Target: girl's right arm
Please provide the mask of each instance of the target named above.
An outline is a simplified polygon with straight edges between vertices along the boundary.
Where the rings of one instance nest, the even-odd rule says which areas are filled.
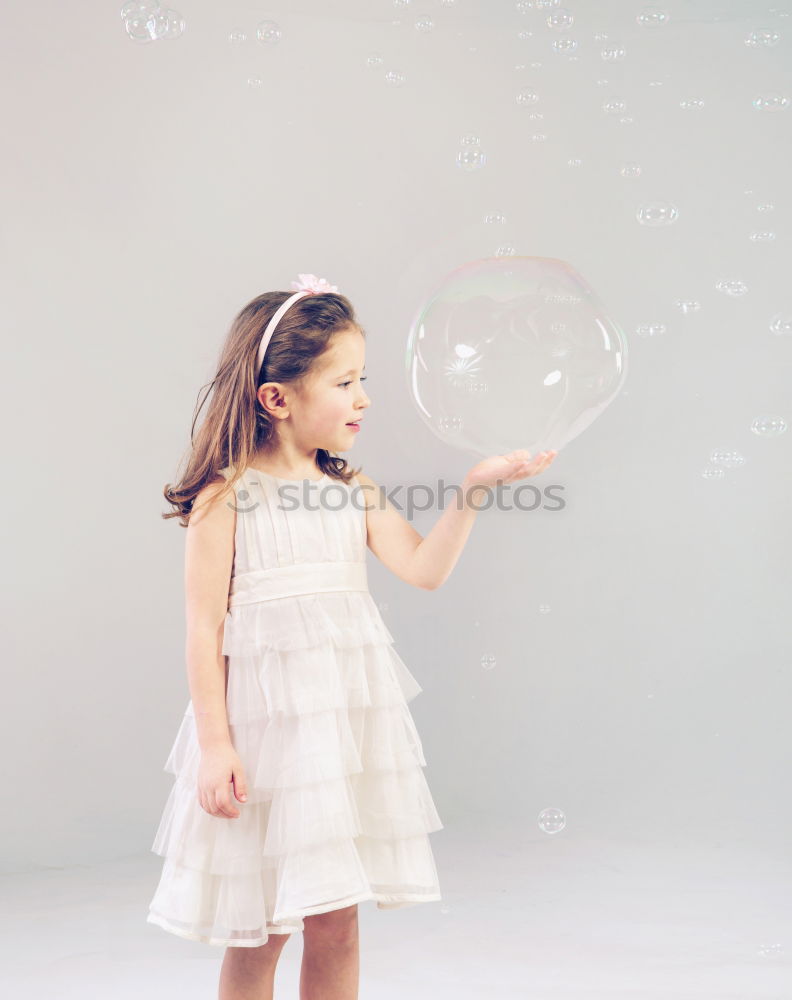
[[[219,503],[215,499],[225,482],[217,481],[204,487],[196,496],[186,532],[185,559],[186,633],[186,663],[198,740],[202,754],[199,776],[199,800],[203,808],[212,814],[235,817],[239,815],[232,803],[230,783],[234,784],[237,797],[241,798],[246,789],[240,761],[232,744],[226,708],[226,661],[222,651],[223,633],[234,554],[236,515],[232,492]]]

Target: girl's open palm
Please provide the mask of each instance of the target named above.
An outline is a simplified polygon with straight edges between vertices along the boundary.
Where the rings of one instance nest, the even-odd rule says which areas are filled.
[[[465,487],[487,487],[494,486],[499,482],[508,483],[537,475],[547,469],[559,452],[553,450],[541,452],[531,460],[529,451],[522,449],[502,455],[498,455],[486,458],[470,469],[465,478]]]
[[[242,802],[247,793],[247,785],[240,759],[233,745],[216,749],[202,751],[201,755],[198,776],[198,801],[204,810],[214,816],[236,818],[241,815],[232,802],[233,793]]]

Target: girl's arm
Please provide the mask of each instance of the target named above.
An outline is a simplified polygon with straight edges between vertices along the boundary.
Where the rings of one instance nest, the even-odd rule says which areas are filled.
[[[232,501],[213,502],[225,482],[214,482],[204,487],[196,497],[186,531],[185,559],[186,637],[186,656],[188,677],[199,743],[202,750],[231,745],[226,706],[226,661],[221,649],[233,561],[236,511]]]
[[[367,544],[388,568],[406,582],[423,589],[432,590],[442,585],[451,573],[467,541],[478,510],[490,487],[500,482],[508,483],[535,475],[544,470],[555,458],[556,452],[542,452],[530,461],[527,451],[521,450],[485,459],[468,472],[461,487],[461,496],[455,495],[427,536],[423,538],[389,502],[385,493],[367,475],[360,473],[357,478],[362,485],[366,507]]]

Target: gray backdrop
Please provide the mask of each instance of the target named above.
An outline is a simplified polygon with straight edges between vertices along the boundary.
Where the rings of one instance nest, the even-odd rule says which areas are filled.
[[[666,27],[640,28],[633,2],[572,3],[577,60],[552,51],[546,11],[478,0],[393,6],[384,2],[218,3],[174,1],[188,23],[183,38],[141,45],[126,38],[117,4],[17,4],[5,14],[4,250],[7,615],[8,655],[2,761],[6,799],[1,865],[7,874],[115,859],[148,851],[172,778],[161,770],[188,698],[183,655],[182,527],[161,519],[163,485],[175,478],[198,389],[211,378],[222,337],[242,303],[307,271],[326,277],[351,298],[367,331],[368,420],[348,457],[385,486],[459,481],[474,458],[449,449],[426,430],[405,388],[404,355],[409,323],[427,288],[448,270],[511,243],[519,254],[565,259],[589,282],[630,341],[626,390],[588,430],[563,450],[543,482],[563,487],[564,510],[482,512],[450,581],[436,592],[414,591],[369,555],[369,584],[402,656],[425,690],[411,705],[424,741],[428,778],[444,823],[517,821],[527,844],[547,841],[536,817],[547,806],[565,811],[565,836],[745,844],[789,854],[789,571],[790,432],[771,439],[751,433],[753,419],[767,413],[790,419],[791,336],[770,331],[773,316],[790,317],[790,109],[759,111],[752,99],[773,91],[792,99],[791,11],[748,2],[675,3]],[[673,201],[680,218],[666,228],[643,228],[634,218],[640,203]],[[740,451],[746,463],[713,480],[702,475],[714,448]],[[474,172],[456,166],[460,138],[477,134],[488,161]],[[283,25],[281,43],[267,47],[255,40],[255,25],[266,16]],[[537,90],[544,119],[530,121],[514,97],[525,86]],[[774,46],[745,46],[747,33],[766,27],[781,33]],[[629,123],[600,110],[614,94],[626,100]],[[714,288],[719,280],[743,280],[748,293],[733,298]],[[605,41],[624,44],[624,61],[602,61]],[[416,513],[413,523],[425,535],[441,512]],[[700,301],[699,312],[682,315],[677,299]],[[227,41],[235,26],[249,33],[240,48]],[[641,337],[638,326],[663,323],[666,332]],[[384,81],[389,68],[405,73],[402,87]],[[623,163],[640,163],[640,177],[621,176]],[[421,14],[434,18],[432,32],[414,29]],[[688,97],[704,100],[699,111],[679,108]],[[494,211],[506,215],[501,227],[483,222]],[[754,231],[773,231],[775,240],[750,240]]]

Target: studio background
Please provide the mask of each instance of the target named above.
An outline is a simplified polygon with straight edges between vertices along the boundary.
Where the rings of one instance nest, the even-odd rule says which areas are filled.
[[[437,996],[460,972],[441,949],[484,939],[500,972],[467,969],[453,996],[524,996],[517,979],[577,996],[780,997],[790,974],[789,619],[790,435],[752,432],[757,417],[791,418],[790,161],[792,7],[723,0],[657,5],[669,22],[650,28],[637,19],[648,5],[623,1],[567,4],[575,23],[563,33],[546,24],[557,5],[473,2],[215,3],[173,0],[187,25],[181,37],[141,44],[127,37],[117,4],[47,2],[5,11],[4,277],[8,672],[2,758],[6,799],[1,856],[9,896],[49,933],[49,962],[34,962],[33,933],[23,929],[8,972],[14,984],[60,983],[62,995],[131,961],[130,940],[161,971],[188,954],[213,962],[219,953],[167,937],[143,921],[161,860],[148,852],[172,778],[161,770],[189,696],[184,661],[183,528],[162,518],[164,485],[175,480],[198,392],[208,381],[234,313],[254,296],[310,271],[340,286],[367,331],[368,420],[346,457],[386,487],[459,482],[476,457],[449,449],[424,426],[407,390],[404,358],[411,320],[430,288],[455,266],[504,251],[568,261],[590,284],[629,342],[625,390],[534,484],[561,487],[563,510],[483,510],[450,580],[434,593],[410,589],[368,553],[369,584],[402,657],[425,690],[411,704],[428,762],[426,773],[446,829],[432,836],[445,903],[366,919],[388,943],[367,965],[371,997],[409,987],[416,996]],[[426,978],[430,955],[389,967],[415,929],[436,936],[436,982]],[[678,208],[669,226],[640,225],[639,207],[661,200]],[[478,137],[486,162],[472,171],[457,163],[464,135]],[[713,479],[712,451],[737,451],[745,462]],[[565,813],[564,830],[549,835],[537,818],[549,806]],[[259,43],[255,26],[266,18],[281,25],[280,42]],[[434,507],[411,520],[425,536],[442,512]],[[551,47],[563,35],[579,42],[571,57]],[[516,99],[527,88],[540,96],[528,111]],[[622,116],[602,110],[615,97],[626,102]],[[723,282],[744,282],[744,295],[716,289]],[[752,32],[770,32],[770,43],[745,44]],[[602,49],[623,46],[624,58],[603,59]]]

